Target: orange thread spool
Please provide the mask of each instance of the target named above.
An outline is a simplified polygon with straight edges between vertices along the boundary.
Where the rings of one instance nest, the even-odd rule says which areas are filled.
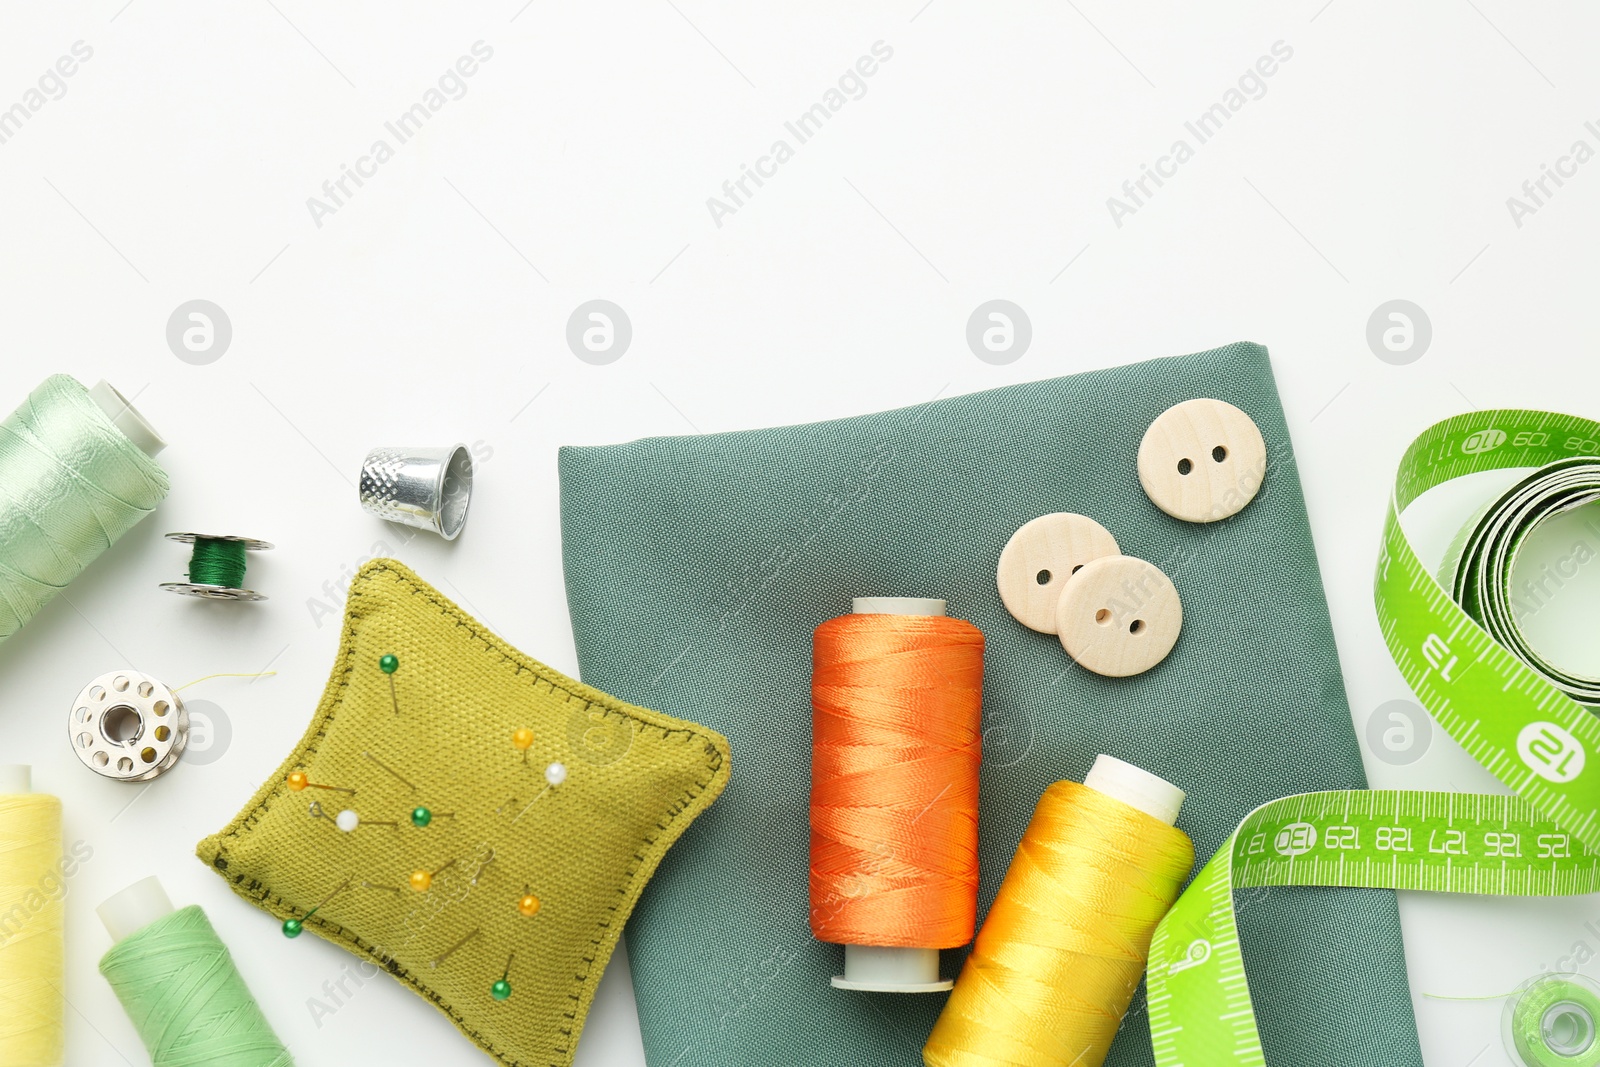
[[[978,877],[978,813],[984,635],[972,623],[943,616],[944,601],[861,597],[853,614],[823,622],[814,635],[810,896],[812,932],[819,940],[846,945],[845,974],[832,980],[837,987],[913,992],[951,988],[938,974],[938,950],[966,945],[974,934]]]

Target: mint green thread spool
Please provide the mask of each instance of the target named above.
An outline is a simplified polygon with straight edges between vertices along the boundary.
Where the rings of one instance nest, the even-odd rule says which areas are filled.
[[[101,554],[155,508],[169,491],[168,477],[152,458],[165,444],[124,397],[102,381],[90,390],[66,374],[46,378],[0,425],[0,641],[12,635]]]
[[[204,912],[194,905],[175,911],[157,879],[149,877],[107,900],[98,910],[115,943],[98,965],[148,1048],[154,1067],[294,1067],[291,1055],[276,1036]]]
[[[1600,986],[1578,974],[1548,974],[1531,980],[1509,998],[1502,1015],[1502,1031],[1507,1049],[1524,1067],[1600,1067]]]

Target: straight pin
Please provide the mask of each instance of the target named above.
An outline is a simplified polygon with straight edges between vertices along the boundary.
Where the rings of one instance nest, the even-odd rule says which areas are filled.
[[[459,949],[481,933],[481,928],[475,928],[474,930],[429,963],[431,968],[437,968]]]
[[[363,752],[363,756],[406,786],[413,792],[417,792],[417,787],[411,782],[370,752]]]
[[[515,955],[513,951],[508,958],[502,978],[494,983],[491,988],[491,996],[498,1001],[505,1001],[511,994],[512,988],[509,982],[509,971]]]
[[[392,703],[396,717],[400,716],[394,676],[399,666],[398,657],[391,653],[382,656],[379,660],[380,670],[387,676],[390,690]]]
[[[303,930],[304,921],[312,917],[321,907],[325,905],[350,885],[351,879],[347,877],[344,881],[323,900],[307,912],[302,919],[290,918],[283,923],[281,928],[285,937],[291,939],[298,937]]]
[[[518,821],[524,815],[552,788],[548,784],[544,789],[531,800],[513,819],[513,824]]]
[[[308,788],[314,788],[341,792],[354,795],[356,791],[351,788],[338,787],[310,782],[305,772],[301,771],[293,771],[286,776],[286,784],[291,791],[300,792]]]
[[[416,892],[426,892],[431,886],[434,877],[456,864],[457,860],[453,859],[431,872],[424,870],[417,870],[412,873],[409,878],[410,887]]]

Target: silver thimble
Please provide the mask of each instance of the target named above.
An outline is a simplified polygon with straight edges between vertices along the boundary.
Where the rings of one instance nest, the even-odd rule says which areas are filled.
[[[465,524],[473,481],[472,457],[463,444],[440,448],[387,447],[370,450],[363,464],[359,481],[361,506],[386,520],[436,532],[448,541],[456,538]]]

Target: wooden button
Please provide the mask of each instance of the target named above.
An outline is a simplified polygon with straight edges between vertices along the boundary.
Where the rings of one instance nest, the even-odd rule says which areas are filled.
[[[1013,534],[1000,555],[997,571],[997,586],[1007,610],[1024,626],[1048,634],[1056,633],[1056,609],[1063,587],[1076,570],[1096,558],[1119,554],[1120,550],[1113,536],[1097,522],[1080,514],[1052,513],[1030,520]]]
[[[1175,587],[1159,568],[1143,560],[1121,555],[1100,558],[1085,564],[1062,591],[1057,608],[1057,628],[1064,648],[1083,668],[1108,677],[1123,677],[1145,672],[1166,657],[1176,642],[1182,627],[1182,605]]]
[[[1153,504],[1172,517],[1191,522],[1212,522],[1232,516],[1244,508],[1257,494],[1265,475],[1267,452],[1261,432],[1247,414],[1222,400],[1200,398],[1174,405],[1155,419],[1145,433],[1138,452],[1138,474],[1144,489]]]

